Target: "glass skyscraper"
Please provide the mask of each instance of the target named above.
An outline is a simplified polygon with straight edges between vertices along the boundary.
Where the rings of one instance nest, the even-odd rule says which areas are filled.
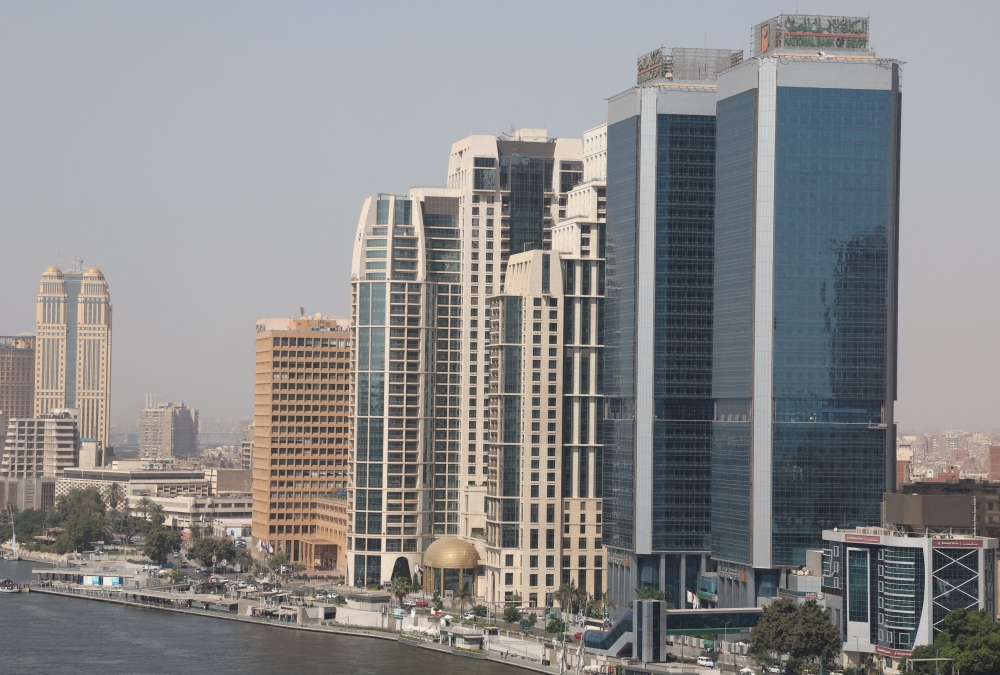
[[[725,50],[675,49],[668,53],[658,50],[638,59],[638,86],[609,100],[608,141],[607,295],[605,320],[604,541],[608,551],[608,587],[618,606],[626,608],[636,588],[651,586],[664,590],[668,603],[684,608],[685,592],[696,588],[699,572],[705,571],[711,544],[711,492],[713,257],[716,143],[716,72],[742,61],[742,53]]]
[[[755,28],[755,57],[718,75],[711,397],[714,401],[711,452],[711,549],[720,577],[719,606],[755,606],[757,597],[775,595],[786,570],[804,564],[806,549],[822,548],[821,530],[879,524],[882,493],[894,490],[894,403],[896,384],[896,327],[900,102],[900,62],[876,58],[868,49],[868,20],[837,17],[780,16]]]

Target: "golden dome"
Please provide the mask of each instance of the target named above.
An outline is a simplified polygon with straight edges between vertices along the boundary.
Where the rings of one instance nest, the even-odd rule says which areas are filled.
[[[63,277],[63,273],[61,271],[58,267],[53,265],[46,268],[44,272],[43,271],[43,276],[48,275],[54,275],[59,277]]]
[[[474,545],[459,539],[445,538],[434,541],[426,550],[423,557],[425,566],[440,569],[471,569],[478,566],[480,559],[479,555]]]
[[[103,274],[100,269],[94,266],[86,270],[85,275],[90,276],[94,276],[103,277]]]

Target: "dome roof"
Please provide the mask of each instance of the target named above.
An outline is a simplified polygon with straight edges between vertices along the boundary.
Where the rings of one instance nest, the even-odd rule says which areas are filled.
[[[86,270],[85,275],[92,276],[98,276],[103,277],[103,274],[99,268],[94,266]]]
[[[459,539],[445,538],[434,541],[425,551],[423,556],[424,566],[441,569],[468,569],[475,568],[479,563],[480,557],[474,545]]]
[[[60,277],[64,275],[57,266],[53,265],[45,269],[42,275],[54,275]]]

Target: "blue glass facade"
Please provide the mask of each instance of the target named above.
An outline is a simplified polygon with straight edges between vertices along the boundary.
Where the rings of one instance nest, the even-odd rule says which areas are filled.
[[[636,291],[636,225],[638,194],[638,117],[632,117],[608,126],[607,232],[606,240],[607,274],[605,309],[604,389],[605,401],[603,472],[604,476],[603,533],[605,545],[631,550],[634,542],[634,430]]]
[[[771,567],[802,565],[806,549],[820,547],[822,529],[878,524],[886,479],[886,448],[890,431],[894,369],[896,146],[898,111],[891,90],[777,87],[774,168],[773,311],[771,457]],[[713,392],[716,403],[713,443],[713,555],[724,560],[751,564],[751,487],[754,466],[750,417],[752,389],[753,325],[754,307],[753,267],[755,255],[754,228],[758,90],[752,89],[718,102],[718,197],[716,227]]]
[[[712,388],[717,407],[712,438],[712,549],[714,557],[749,564],[751,550],[750,529],[751,498],[749,478],[751,474],[750,429],[752,318],[753,223],[754,172],[756,117],[756,90],[752,89],[717,102],[716,215],[714,249],[713,341]]]
[[[658,114],[657,125],[655,316],[653,394],[655,399],[653,437],[652,549],[656,551],[706,551],[710,549],[711,504],[712,332],[713,258],[716,123],[714,116]]]
[[[608,282],[605,330],[605,381],[604,536],[608,545],[634,550],[635,473],[652,472],[651,518],[653,551],[708,551],[710,544],[712,377],[712,311],[715,163],[715,120],[713,116],[662,114],[656,116],[655,268],[648,271],[655,288],[653,344],[653,393],[652,466],[635,467],[636,308],[639,145],[639,117],[632,117],[608,126]]]
[[[791,565],[804,560],[804,549],[820,546],[822,528],[878,525],[885,478],[887,363],[889,251],[891,91],[778,87],[777,102],[774,240],[774,344],[773,517],[772,552],[774,565]]]

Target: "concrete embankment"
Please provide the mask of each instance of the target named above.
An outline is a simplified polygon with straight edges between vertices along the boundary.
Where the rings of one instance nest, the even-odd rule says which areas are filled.
[[[127,608],[147,609],[219,619],[292,630],[389,640],[397,643],[401,634],[397,631],[355,629],[334,625],[305,625],[284,621],[271,620],[255,617],[250,617],[219,611],[192,609],[124,600],[119,591],[89,590],[81,589],[78,593],[32,584],[30,592],[86,600],[90,600],[120,605]],[[486,659],[527,670],[551,675],[557,672],[556,668],[543,666],[524,659],[504,659],[491,655],[485,655]],[[414,646],[451,655],[454,651],[449,647],[428,641],[424,641]]]

